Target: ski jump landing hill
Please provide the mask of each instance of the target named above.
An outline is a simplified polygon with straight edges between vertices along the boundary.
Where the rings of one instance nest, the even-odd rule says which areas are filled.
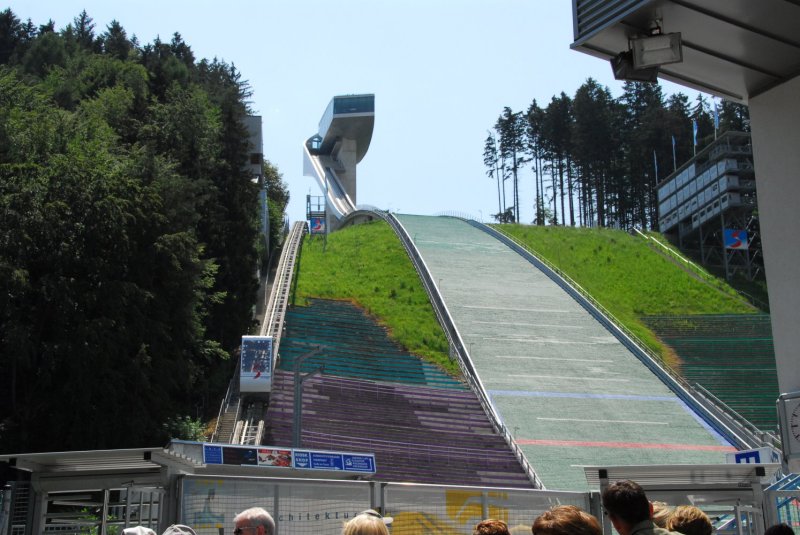
[[[598,311],[580,299],[544,265],[538,265],[496,231],[478,223],[457,218],[399,215],[356,208],[356,164],[363,158],[370,143],[374,121],[374,95],[335,96],[321,119],[319,132],[304,143],[304,171],[317,180],[326,198],[326,220],[329,231],[362,219],[382,218],[392,223],[427,285],[435,308],[440,307],[446,317],[448,337],[459,346],[457,353],[474,375],[472,386],[486,402],[485,410],[511,437],[514,449],[520,448],[546,489],[587,490],[583,466],[614,465],[722,464],[728,451],[755,446],[748,437],[737,434],[723,414],[715,413],[646,357]]]

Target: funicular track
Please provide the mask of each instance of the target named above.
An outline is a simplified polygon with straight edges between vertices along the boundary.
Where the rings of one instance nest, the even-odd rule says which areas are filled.
[[[264,429],[264,417],[266,413],[267,404],[261,399],[241,398],[239,391],[240,369],[238,363],[225,397],[222,403],[215,432],[211,441],[225,442],[233,444],[254,445],[260,444]],[[293,279],[295,264],[302,240],[307,230],[306,222],[295,222],[285,240],[270,293],[259,335],[273,337],[273,355],[278,355],[286,308]],[[272,363],[274,369],[276,358]]]

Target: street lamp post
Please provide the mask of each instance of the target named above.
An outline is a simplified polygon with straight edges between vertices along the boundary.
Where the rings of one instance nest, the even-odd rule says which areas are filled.
[[[294,399],[293,422],[293,437],[292,446],[296,448],[301,447],[302,411],[302,385],[305,380],[317,374],[324,372],[324,364],[301,377],[300,368],[303,362],[307,359],[318,354],[322,351],[322,346],[317,346],[317,348],[296,358],[293,365],[294,379]]]

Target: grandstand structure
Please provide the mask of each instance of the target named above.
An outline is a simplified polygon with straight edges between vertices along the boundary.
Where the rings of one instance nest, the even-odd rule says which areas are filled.
[[[751,139],[748,133],[727,131],[662,181],[657,187],[659,230],[685,251],[690,252],[705,265],[721,269],[728,279],[737,273],[750,280],[764,274],[758,220],[755,214],[757,202]]]
[[[681,360],[680,374],[689,381],[708,391],[760,430],[774,432],[777,428],[775,401],[779,395],[770,320],[768,314],[750,314],[746,315],[695,315],[647,316],[642,319],[660,339],[673,349]]]
[[[374,477],[386,481],[532,488],[532,483],[501,436],[495,432],[475,395],[465,384],[406,351],[390,340],[384,328],[357,307],[347,302],[314,299],[306,306],[292,306],[286,312],[286,328],[281,338],[282,349],[266,419],[265,444],[286,445],[292,442],[295,383],[293,373],[296,359],[314,347],[320,348],[319,353],[303,361],[298,371],[310,374],[320,368],[323,374],[307,379],[302,388],[302,407],[303,415],[300,446],[332,451],[366,451],[374,453],[378,470]]]

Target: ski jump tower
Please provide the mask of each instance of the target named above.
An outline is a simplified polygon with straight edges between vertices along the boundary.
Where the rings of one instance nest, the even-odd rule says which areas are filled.
[[[374,94],[369,94],[356,95],[334,96],[320,120],[318,133],[308,139],[304,145],[304,175],[315,177],[325,197],[324,211],[309,212],[309,216],[312,220],[312,232],[323,220],[325,225],[324,230],[330,231],[338,229],[345,216],[356,210],[356,166],[365,156],[371,140],[374,124]]]

